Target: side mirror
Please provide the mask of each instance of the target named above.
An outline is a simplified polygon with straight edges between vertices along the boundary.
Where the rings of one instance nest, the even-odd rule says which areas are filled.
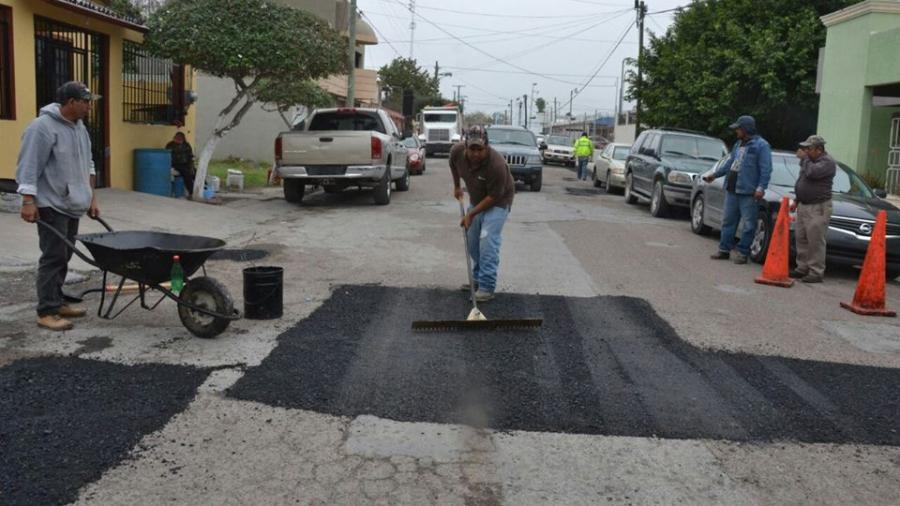
[[[874,189],[874,193],[878,198],[882,198],[883,199],[887,197],[887,191],[884,189]]]
[[[542,152],[543,151],[549,148],[546,142],[541,142],[539,148]]]

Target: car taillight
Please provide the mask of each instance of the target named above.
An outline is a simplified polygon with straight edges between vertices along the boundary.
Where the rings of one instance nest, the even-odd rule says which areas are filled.
[[[282,137],[276,137],[274,149],[275,153],[275,161],[281,161],[283,156],[283,148]]]
[[[382,146],[382,142],[380,138],[373,136],[371,138],[371,159],[381,159],[383,154]]]

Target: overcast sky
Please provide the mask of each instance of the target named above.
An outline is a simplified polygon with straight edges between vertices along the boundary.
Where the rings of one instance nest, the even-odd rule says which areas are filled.
[[[454,76],[442,78],[441,91],[450,98],[456,85],[463,85],[462,92],[472,111],[496,112],[507,108],[511,98],[531,93],[532,83],[537,83],[537,96],[543,97],[552,108],[554,96],[560,103],[560,114],[569,111],[561,106],[569,100],[570,92],[577,87],[579,91],[596,71],[597,75],[574,100],[573,113],[613,112],[617,100],[616,85],[623,59],[636,56],[638,32],[634,26],[635,14],[633,0],[455,0],[448,2],[433,0],[417,0],[415,40],[413,55],[422,66],[433,72],[435,61],[440,62],[442,72],[452,72]],[[367,68],[377,69],[399,55],[408,57],[410,53],[410,13],[407,0],[358,0],[358,7],[375,27],[381,43],[367,48]],[[661,33],[672,21],[672,12],[647,15],[646,30]],[[688,4],[691,0],[646,0],[650,14]],[[619,38],[623,42],[613,51]]]

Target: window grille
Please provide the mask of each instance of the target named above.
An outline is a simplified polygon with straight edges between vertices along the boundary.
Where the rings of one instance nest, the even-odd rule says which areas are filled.
[[[184,67],[166,59],[154,57],[141,45],[130,41],[125,41],[123,47],[123,118],[125,122],[184,125],[187,103],[185,95],[186,79]]]

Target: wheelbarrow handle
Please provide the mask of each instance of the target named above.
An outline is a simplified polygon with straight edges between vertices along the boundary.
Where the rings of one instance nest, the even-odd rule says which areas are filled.
[[[89,215],[90,218],[94,220],[99,222],[103,227],[107,229],[107,231],[112,232],[114,231],[112,227],[102,218],[99,216],[91,216]]]
[[[62,233],[47,223],[39,219],[35,222],[41,227],[43,227],[51,232],[67,245],[77,256],[90,265],[91,265],[100,269],[100,266],[93,260],[77,249],[76,245],[72,242]],[[105,224],[109,229],[108,225]]]

